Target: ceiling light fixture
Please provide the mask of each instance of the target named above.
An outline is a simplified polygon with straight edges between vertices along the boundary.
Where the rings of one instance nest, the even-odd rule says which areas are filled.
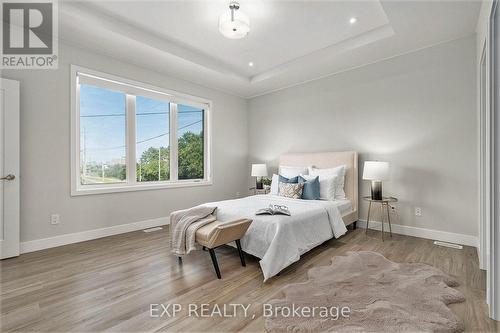
[[[221,34],[227,38],[232,39],[240,39],[246,36],[250,29],[250,24],[248,16],[239,10],[240,6],[238,2],[232,1],[229,6],[229,11],[225,12],[219,16],[219,30]]]
[[[356,17],[352,17],[352,19],[351,17],[349,21],[351,25],[352,24],[353,24],[357,22],[357,18]]]
[[[254,63],[253,62],[249,62],[248,65],[249,67],[253,67],[254,65]]]

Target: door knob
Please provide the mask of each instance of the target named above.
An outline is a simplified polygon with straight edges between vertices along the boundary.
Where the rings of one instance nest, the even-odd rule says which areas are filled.
[[[4,180],[11,181],[15,179],[15,175],[10,174],[4,177],[1,177],[0,180]]]

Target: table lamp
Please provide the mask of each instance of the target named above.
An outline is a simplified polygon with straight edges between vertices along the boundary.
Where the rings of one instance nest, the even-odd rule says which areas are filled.
[[[371,180],[371,194],[372,200],[382,200],[382,180],[388,180],[389,176],[389,163],[380,161],[365,161],[364,165],[363,176],[363,180]]]
[[[266,177],[268,175],[267,170],[267,168],[266,164],[252,164],[251,176],[256,177],[256,189],[263,189],[262,177]]]

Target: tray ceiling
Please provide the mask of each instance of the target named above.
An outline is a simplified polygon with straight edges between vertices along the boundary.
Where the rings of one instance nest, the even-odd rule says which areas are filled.
[[[66,43],[87,47],[128,62],[245,97],[249,97],[417,49],[444,41],[473,34],[481,3],[473,1],[441,2],[402,1],[398,2],[374,1],[275,1],[241,0],[241,8],[250,18],[250,32],[247,37],[237,40],[227,39],[218,32],[217,22],[219,14],[227,9],[228,1],[68,1],[60,3],[61,26],[59,35]],[[354,25],[348,22],[353,16],[358,20]]]

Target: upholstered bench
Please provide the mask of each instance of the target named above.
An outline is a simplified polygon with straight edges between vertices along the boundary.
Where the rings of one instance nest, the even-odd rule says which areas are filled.
[[[221,280],[221,276],[215,252],[215,248],[229,243],[235,241],[239,254],[242,266],[246,266],[243,252],[241,247],[240,240],[244,235],[252,222],[250,219],[242,219],[229,222],[222,222],[217,220],[202,227],[197,230],[195,239],[197,243],[205,248],[209,251],[217,277]]]

